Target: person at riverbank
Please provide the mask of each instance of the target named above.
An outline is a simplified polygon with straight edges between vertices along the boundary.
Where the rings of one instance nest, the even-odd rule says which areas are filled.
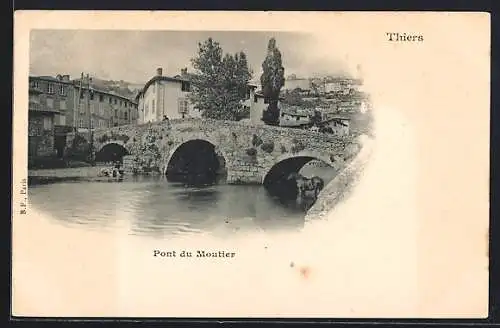
[[[122,177],[124,175],[124,171],[121,166],[121,163],[118,161],[117,160],[114,164],[112,175],[112,176],[116,178],[117,177]]]

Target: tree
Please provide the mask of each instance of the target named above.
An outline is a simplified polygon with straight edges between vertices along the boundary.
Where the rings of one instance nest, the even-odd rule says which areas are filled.
[[[263,72],[260,78],[260,80],[264,97],[269,103],[268,108],[264,111],[262,120],[267,124],[276,125],[279,123],[279,111],[278,104],[280,92],[285,83],[284,70],[282,63],[281,53],[277,47],[275,38],[271,38],[268,43],[267,55],[262,65]]]
[[[190,75],[192,86],[192,91],[189,97],[195,108],[201,111],[204,118],[209,118],[225,120],[239,120],[243,111],[242,101],[245,100],[247,84],[251,76],[245,53],[241,52],[234,55],[227,54],[223,55],[223,51],[219,43],[210,38],[204,42],[198,44],[198,55],[191,60],[195,72]]]

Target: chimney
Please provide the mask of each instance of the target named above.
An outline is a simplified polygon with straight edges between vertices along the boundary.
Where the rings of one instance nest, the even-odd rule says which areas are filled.
[[[182,68],[181,71],[181,76],[183,76],[183,77],[187,75],[187,68]]]
[[[157,68],[156,71],[156,75],[158,76],[162,76],[162,68]]]

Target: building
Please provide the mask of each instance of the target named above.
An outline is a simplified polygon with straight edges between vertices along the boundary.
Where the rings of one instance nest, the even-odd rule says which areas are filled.
[[[341,136],[345,136],[349,134],[350,129],[350,117],[343,115],[332,115],[334,116],[330,116],[327,120],[322,122],[323,129],[324,127],[329,128],[331,129],[330,133]]]
[[[42,88],[42,84],[30,84],[29,91],[28,125],[28,159],[47,156],[53,156],[55,153],[54,145],[55,141],[55,116],[60,112],[57,110],[47,106],[47,98],[44,93]]]
[[[308,125],[311,123],[311,115],[310,111],[308,111],[296,106],[287,106],[280,109],[280,120],[279,125],[285,127],[300,127]]]
[[[68,116],[70,116],[74,105],[74,90],[73,85],[68,75],[58,75],[57,77],[45,76],[29,77],[29,119],[30,123],[29,132],[29,152],[30,156],[50,156],[56,154],[62,158],[66,140],[66,133],[70,131]]]
[[[354,91],[360,91],[362,84],[362,80],[353,78],[343,77],[330,77],[325,79],[324,86],[324,93],[335,93],[348,94]]]
[[[77,132],[86,132],[94,128],[116,127],[117,126],[137,123],[138,115],[138,107],[135,101],[111,91],[102,90],[95,88],[91,81],[87,84],[84,80],[83,84],[80,79],[74,81],[74,101],[75,105],[72,112],[69,116],[71,120],[71,126],[75,128]]]
[[[268,108],[269,102],[265,98],[262,92],[257,90],[256,88],[252,87],[250,93],[250,98],[248,99],[250,108],[250,120],[251,124],[257,125],[264,124],[262,120],[263,112]]]
[[[263,112],[268,108],[269,104],[268,100],[263,95],[262,91],[256,89],[255,86],[250,86],[250,91],[249,93],[250,97],[247,101],[250,107],[250,122],[255,125],[264,124],[263,120],[262,122]],[[284,98],[280,96],[278,103],[278,109],[281,105],[281,102]]]
[[[117,94],[95,88],[90,82],[90,88],[87,83],[80,84],[81,80],[70,80],[70,75],[57,75],[56,77],[48,76],[29,76],[29,133],[30,141],[29,152],[30,156],[54,156],[63,157],[67,141],[68,134],[74,132],[88,132],[89,128],[108,127],[135,123],[137,119],[137,104],[132,100]]]
[[[188,71],[182,70],[181,74],[174,77],[163,76],[162,72],[162,68],[158,68],[154,77],[149,80],[139,92],[136,97],[136,101],[138,104],[138,123],[141,124],[152,122],[159,121],[166,117],[170,119],[183,118],[201,118],[201,112],[195,109],[188,100],[188,95],[191,89],[190,81],[186,76]]]

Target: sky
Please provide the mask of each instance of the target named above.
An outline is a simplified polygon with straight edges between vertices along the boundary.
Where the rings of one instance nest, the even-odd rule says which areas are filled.
[[[68,74],[75,79],[83,72],[102,79],[122,80],[134,83],[145,83],[155,74],[156,68],[162,67],[164,75],[172,76],[180,73],[181,68],[186,67],[192,71],[190,60],[196,55],[198,42],[202,42],[210,37],[219,42],[224,52],[232,53],[243,51],[247,54],[249,65],[254,73],[254,81],[259,79],[262,62],[265,58],[268,40],[272,37],[276,37],[277,45],[281,52],[286,75],[295,74],[302,77],[331,74],[343,74],[346,70],[346,62],[329,54],[318,55],[314,50],[321,41],[305,33],[288,32],[220,31],[149,31],[85,30],[33,30],[30,35],[30,75],[47,75]]]

